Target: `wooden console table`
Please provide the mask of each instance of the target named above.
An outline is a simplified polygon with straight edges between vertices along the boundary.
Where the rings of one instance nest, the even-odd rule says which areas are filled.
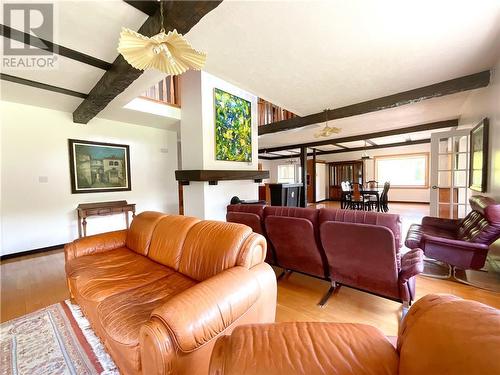
[[[126,224],[127,230],[129,227],[129,217],[128,212],[132,212],[132,218],[135,218],[135,204],[130,204],[126,200],[121,201],[102,202],[79,204],[77,208],[78,220],[78,226],[79,238],[86,237],[86,228],[87,222],[86,218],[92,216],[104,216],[122,213],[125,213]]]

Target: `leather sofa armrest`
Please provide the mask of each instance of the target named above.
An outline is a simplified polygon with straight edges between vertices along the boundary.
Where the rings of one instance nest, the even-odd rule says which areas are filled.
[[[437,227],[447,230],[457,230],[459,224],[459,220],[440,218],[428,216],[427,216],[422,219],[422,225],[426,226],[430,226]]]
[[[98,253],[115,249],[125,246],[128,230],[119,230],[90,236],[77,239],[72,242],[65,245],[64,247],[66,263],[75,258],[87,255]]]
[[[258,299],[260,295],[260,287],[255,273],[243,267],[238,266],[226,270],[180,293],[152,312],[150,320],[158,320],[164,325],[170,336],[165,338],[168,342],[174,342],[178,350],[187,353],[195,350],[214,339],[233,323],[247,312]]]
[[[423,252],[420,248],[415,248],[404,254],[401,260],[401,269],[399,275],[399,280],[400,284],[406,283],[409,279],[423,272],[424,267],[423,260]]]
[[[437,244],[442,245],[460,250],[481,251],[488,251],[489,247],[488,245],[479,243],[451,239],[440,237],[432,236],[427,234],[423,234],[421,241],[425,248],[427,247],[427,243],[432,244]]]

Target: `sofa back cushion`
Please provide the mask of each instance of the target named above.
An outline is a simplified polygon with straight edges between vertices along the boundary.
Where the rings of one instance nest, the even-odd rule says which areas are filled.
[[[265,230],[270,241],[274,249],[278,264],[282,267],[289,269],[324,278],[328,277],[328,269],[326,257],[319,241],[318,222],[318,210],[310,208],[301,208],[272,206],[264,208],[264,216]]]
[[[227,269],[235,266],[240,258],[240,253],[244,247],[245,243],[252,233],[252,229],[242,224],[220,222],[216,221],[202,221],[192,226],[188,233],[184,242],[178,270],[185,275],[199,281],[207,279]],[[264,253],[261,247],[258,251],[262,254]]]
[[[153,233],[149,250],[148,257],[159,263],[174,269],[177,271],[179,267],[183,246],[188,233],[193,226],[200,221],[199,219],[186,216],[173,215],[164,217],[159,221]]]
[[[150,211],[146,211],[137,215],[132,222],[127,234],[126,246],[137,253],[143,255],[147,255],[148,253],[153,232],[156,226],[161,219],[168,215],[158,212]]]
[[[368,211],[323,208],[319,210],[319,219],[320,227],[325,222],[331,221],[340,222],[352,223],[367,224],[386,227],[392,232],[394,236],[396,252],[399,253],[402,241],[401,217],[396,214],[381,213]]]
[[[236,205],[228,205],[227,208],[226,221],[238,223],[247,225],[252,228],[253,232],[258,233],[264,235],[263,224],[264,205],[250,205],[238,204]]]
[[[489,245],[500,237],[500,204],[488,197],[480,196],[474,196],[469,199],[472,210],[459,224],[458,233],[458,238],[465,241],[485,244]]]

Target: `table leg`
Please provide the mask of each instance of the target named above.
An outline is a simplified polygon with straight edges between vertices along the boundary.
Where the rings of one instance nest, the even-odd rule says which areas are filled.
[[[78,229],[78,235],[80,239],[82,236],[81,220],[81,218],[82,217],[78,216],[78,223],[77,221]]]
[[[381,211],[380,206],[380,198],[379,194],[376,194],[377,200],[377,212],[380,212]]]
[[[129,216],[128,211],[126,211],[124,212],[125,216],[126,224],[126,228],[129,229]]]
[[[82,221],[83,233],[83,237],[86,237],[87,236],[86,225],[87,227],[87,222],[85,217],[84,216]]]
[[[132,212],[132,217],[134,220],[135,216],[135,208]]]

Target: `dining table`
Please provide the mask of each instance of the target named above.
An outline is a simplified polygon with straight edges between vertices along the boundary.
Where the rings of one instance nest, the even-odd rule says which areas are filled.
[[[365,196],[375,196],[376,198],[376,202],[377,210],[379,213],[381,209],[380,204],[380,197],[382,189],[377,187],[361,187],[359,190],[360,194],[364,197]],[[346,195],[350,195],[352,196],[354,192],[355,191],[351,189],[351,191],[349,192],[342,192],[342,200],[344,200],[344,196]]]

